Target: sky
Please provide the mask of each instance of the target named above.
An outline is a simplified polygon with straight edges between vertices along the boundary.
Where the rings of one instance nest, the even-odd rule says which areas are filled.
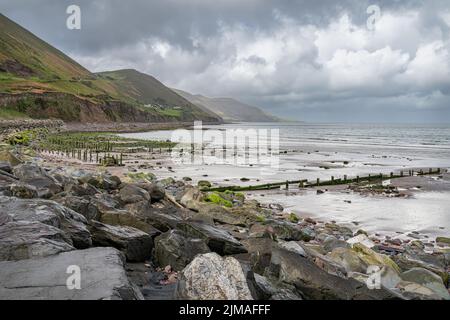
[[[342,0],[338,1],[252,0],[127,0],[0,0],[0,12],[12,19],[67,54],[93,72],[129,68],[153,75],[168,86],[212,97],[233,97],[286,119],[320,122],[450,122],[450,0]],[[74,4],[81,8],[81,30],[70,30],[66,27],[67,7]]]

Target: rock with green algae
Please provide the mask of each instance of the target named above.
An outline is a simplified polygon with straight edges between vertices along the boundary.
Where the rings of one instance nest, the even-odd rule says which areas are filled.
[[[200,180],[197,185],[199,186],[197,187],[204,188],[209,188],[211,187],[211,183],[209,181],[205,180]]]
[[[155,180],[156,180],[156,176],[153,173],[149,172],[140,172],[132,173],[134,172],[130,172],[125,175],[130,179],[130,180],[137,183],[138,182],[151,182]]]
[[[406,281],[417,283],[429,289],[442,298],[446,300],[450,300],[450,295],[446,287],[445,287],[441,277],[426,269],[422,268],[413,268],[401,274],[401,278]]]
[[[436,240],[437,243],[441,243],[445,244],[450,245],[450,238],[446,237],[437,237]]]
[[[248,222],[246,216],[233,213],[226,209],[222,206],[217,204],[211,203],[198,203],[198,212],[205,216],[211,217],[214,221],[222,224],[226,224],[242,226],[246,226]]]
[[[3,150],[1,151],[0,152],[0,161],[4,161],[9,163],[13,167],[18,165],[22,163],[22,162],[15,154],[8,150]]]
[[[387,256],[383,254],[378,253],[360,243],[353,244],[352,250],[357,253],[358,257],[362,259],[367,265],[372,265],[381,267],[388,266],[400,274],[401,271],[398,265],[391,259]]]
[[[233,206],[232,202],[223,198],[219,193],[215,192],[210,192],[204,197],[204,201],[206,202],[210,202],[215,204],[230,208]]]

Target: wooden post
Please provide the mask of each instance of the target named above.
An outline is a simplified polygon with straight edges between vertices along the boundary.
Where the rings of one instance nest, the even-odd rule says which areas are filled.
[[[390,172],[390,177],[392,178],[394,174],[393,172]]]
[[[401,171],[400,174],[401,177],[405,176],[404,175],[403,171]]]
[[[429,174],[432,174],[432,168],[429,168]]]
[[[334,176],[331,176],[331,183],[334,184]]]
[[[299,187],[302,188],[304,188],[304,182],[302,181],[300,181]]]
[[[344,183],[347,182],[347,175],[344,175]]]
[[[440,175],[441,170],[439,167],[437,170],[438,175],[439,173]]]
[[[359,174],[356,178],[356,182],[359,183],[359,178],[360,180]]]
[[[320,180],[321,179],[317,178],[317,186],[321,185],[320,184]]]

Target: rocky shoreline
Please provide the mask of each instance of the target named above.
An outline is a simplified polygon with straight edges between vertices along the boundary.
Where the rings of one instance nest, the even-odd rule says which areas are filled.
[[[172,178],[158,179],[150,172],[121,175],[106,168],[92,166],[84,168],[39,162],[41,156],[23,148],[3,148],[0,165],[0,299],[220,299],[267,300],[336,299],[450,299],[449,290],[450,237],[437,237],[435,247],[430,247],[417,240],[391,241],[367,234],[364,230],[353,231],[339,224],[298,217],[285,212],[278,205],[263,205],[254,200],[247,200],[243,194],[230,192],[201,192],[187,177],[178,181]],[[78,266],[80,270],[80,289],[69,289],[70,266]]]

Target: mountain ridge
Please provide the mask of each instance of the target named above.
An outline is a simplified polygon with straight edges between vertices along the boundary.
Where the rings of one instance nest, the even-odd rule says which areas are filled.
[[[171,88],[176,92],[194,104],[206,110],[208,110],[221,117],[225,121],[259,122],[277,122],[281,119],[272,115],[267,114],[259,108],[242,102],[236,99],[227,97],[221,97],[213,98],[198,94],[194,94],[178,89]]]

